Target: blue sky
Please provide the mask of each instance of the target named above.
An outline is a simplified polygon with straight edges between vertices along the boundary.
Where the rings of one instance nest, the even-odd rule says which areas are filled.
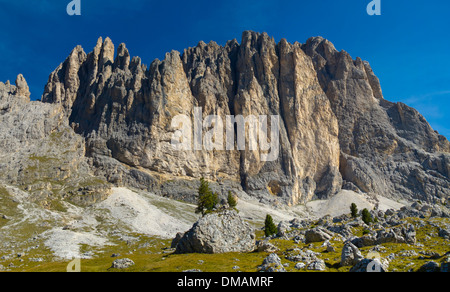
[[[380,79],[384,96],[387,100],[403,102],[417,109],[438,132],[450,139],[450,16],[450,2],[439,0],[381,0],[381,16],[370,16],[365,12],[370,0],[314,0],[277,1],[261,0],[193,1],[81,0],[81,16],[68,16],[65,9],[70,0],[0,0],[0,81],[13,80],[21,72],[28,81],[33,99],[39,99],[49,75],[68,55],[76,45],[82,45],[86,52],[92,51],[99,36],[109,36],[116,45],[122,42],[126,44],[132,56],[140,56],[145,64],[149,64],[156,58],[162,59],[165,53],[173,49],[182,52],[184,48],[195,46],[201,40],[207,42],[213,40],[222,45],[228,40],[236,38],[239,42],[243,30],[265,31],[277,41],[284,37],[291,42],[298,41],[302,43],[312,36],[322,36],[330,40],[338,50],[346,50],[354,59],[358,56],[370,63],[375,73]]]

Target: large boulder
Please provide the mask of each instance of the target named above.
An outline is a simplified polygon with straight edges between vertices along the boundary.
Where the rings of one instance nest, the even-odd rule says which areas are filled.
[[[439,272],[439,264],[434,261],[429,261],[424,264],[418,269],[418,272]]]
[[[316,242],[320,242],[328,240],[332,238],[333,234],[332,232],[324,228],[320,227],[315,227],[315,228],[307,230],[305,234],[305,239],[306,243]]]
[[[443,228],[439,228],[439,233],[438,233],[440,237],[443,237],[445,239],[450,239],[450,225],[447,225]]]
[[[347,241],[344,245],[341,255],[341,260],[340,265],[343,266],[353,266],[360,262],[364,257],[362,255],[358,248],[353,244],[349,241]]]
[[[254,229],[239,216],[235,210],[223,210],[225,211],[211,213],[206,215],[196,222],[190,230],[185,233],[177,243],[175,253],[214,253],[237,252],[250,252],[254,250],[256,245]]]

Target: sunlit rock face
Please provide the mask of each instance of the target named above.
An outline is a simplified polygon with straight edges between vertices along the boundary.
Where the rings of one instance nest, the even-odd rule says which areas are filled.
[[[189,201],[195,201],[199,178],[204,177],[211,181],[211,187],[222,195],[226,195],[228,190],[243,191],[268,203],[298,204],[318,198],[327,198],[337,193],[343,186],[369,193],[399,198],[438,201],[446,200],[450,194],[449,165],[449,142],[432,129],[422,116],[412,108],[384,100],[379,82],[368,63],[358,58],[354,61],[346,51],[337,51],[329,41],[319,37],[311,38],[304,44],[290,43],[283,39],[277,43],[265,33],[247,31],[242,34],[241,42],[229,41],[223,46],[217,44],[200,42],[196,47],[188,48],[181,54],[175,51],[166,54],[164,60],[154,60],[147,68],[138,56],[131,58],[125,44],[120,44],[116,50],[110,38],[99,39],[93,51],[87,54],[78,46],[50,76],[42,98],[43,102],[60,105],[75,132],[84,138],[87,158],[95,174],[115,184],[147,189],[166,196]],[[232,141],[232,148],[220,147],[205,150],[205,137],[216,129],[217,123],[208,123],[208,116],[214,116],[226,126],[228,117],[267,117],[269,150],[260,138],[256,140],[256,147],[250,147],[251,137],[246,131],[245,147],[238,148],[240,132],[216,131],[215,141]],[[191,120],[190,135],[193,148],[181,150],[174,148],[173,138],[179,128],[173,126],[174,118],[181,115]],[[271,127],[271,116],[279,118],[277,127]],[[275,159],[263,159],[269,153],[276,153]],[[196,140],[199,129],[193,125],[200,125],[202,137]],[[238,129],[234,123],[231,129]]]

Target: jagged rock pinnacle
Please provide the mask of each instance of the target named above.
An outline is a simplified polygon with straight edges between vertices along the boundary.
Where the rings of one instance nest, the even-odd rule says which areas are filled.
[[[87,153],[95,162],[97,168],[108,180],[137,187],[152,188],[157,192],[173,196],[160,179],[161,174],[176,181],[177,187],[203,176],[232,188],[239,188],[265,202],[281,202],[295,204],[317,198],[326,198],[336,193],[344,186],[370,193],[381,194],[397,198],[432,200],[445,200],[450,193],[449,162],[450,143],[442,136],[438,135],[416,111],[402,104],[395,104],[384,99],[379,81],[368,63],[358,58],[354,59],[344,50],[338,51],[331,42],[321,37],[310,38],[303,44],[296,42],[292,44],[283,39],[277,43],[265,33],[244,31],[240,44],[235,40],[220,46],[214,42],[199,42],[196,47],[185,49],[182,55],[175,51],[167,53],[164,60],[154,60],[147,70],[138,57],[131,58],[125,44],[120,44],[114,60],[114,46],[111,40],[99,38],[93,52],[87,54],[76,48],[71,54],[50,76],[42,101],[63,104],[70,116],[70,123],[86,139]],[[270,163],[259,159],[261,151],[174,151],[170,143],[172,134],[171,123],[173,117],[180,114],[193,117],[195,107],[201,107],[203,116],[216,115],[224,119],[228,115],[278,115],[281,121],[278,159]],[[184,199],[194,198],[196,194],[187,192],[179,195]]]

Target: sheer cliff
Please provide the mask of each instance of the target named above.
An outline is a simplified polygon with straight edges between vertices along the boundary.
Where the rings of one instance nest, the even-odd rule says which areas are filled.
[[[319,37],[309,38],[305,44],[287,42],[284,38],[277,43],[265,33],[245,31],[240,43],[234,39],[221,46],[212,41],[207,44],[203,42],[181,53],[174,51],[166,54],[164,60],[154,60],[147,68],[138,57],[132,57],[124,44],[120,44],[116,50],[111,40],[100,38],[92,52],[87,53],[79,46],[74,49],[66,60],[50,74],[41,102],[57,104],[65,115],[71,128],[84,139],[86,158],[94,174],[112,183],[151,190],[162,195],[194,202],[198,178],[203,176],[213,182],[213,187],[220,193],[226,194],[227,190],[243,191],[266,202],[295,204],[332,196],[344,188],[401,199],[418,199],[433,202],[447,200],[450,193],[450,143],[435,131],[417,111],[401,103],[393,103],[384,99],[379,81],[368,63],[359,58],[353,59],[346,51],[337,51],[329,41]],[[176,131],[172,123],[175,116],[184,115],[195,123],[199,110],[204,132],[213,127],[205,121],[213,115],[226,122],[228,116],[274,116],[279,118],[275,160],[260,159],[269,151],[261,140],[253,141],[247,134],[245,147],[239,148],[237,144],[239,132],[234,130],[233,150],[193,148],[189,150],[175,150],[171,142]],[[258,147],[248,147],[254,141]],[[221,140],[230,138],[224,133]]]

